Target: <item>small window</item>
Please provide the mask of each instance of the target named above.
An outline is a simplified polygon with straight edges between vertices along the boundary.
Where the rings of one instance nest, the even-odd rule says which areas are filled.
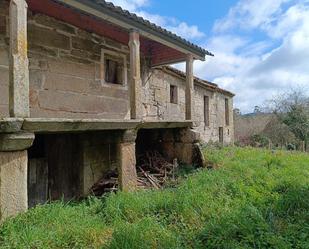
[[[120,65],[119,62],[110,59],[106,59],[105,62],[105,81],[109,83],[118,84],[122,84],[122,70]]]
[[[210,108],[209,103],[209,98],[208,96],[204,96],[204,123],[206,127],[207,125],[207,128],[210,124],[210,111],[209,106]]]
[[[177,104],[178,102],[178,93],[177,86],[173,85],[170,85],[170,103]]]
[[[119,53],[103,49],[102,48],[101,57],[101,63],[100,78],[103,84],[104,83],[122,85],[126,85],[127,83],[127,65],[126,56]]]
[[[230,122],[230,118],[229,115],[230,117],[229,112],[229,101],[226,97],[225,100],[225,121],[227,126],[229,126]]]

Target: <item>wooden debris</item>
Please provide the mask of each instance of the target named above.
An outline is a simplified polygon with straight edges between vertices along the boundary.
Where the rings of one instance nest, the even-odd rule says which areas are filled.
[[[148,180],[150,182],[154,188],[159,189],[162,187],[159,185],[159,181],[153,176],[150,174],[146,172],[140,167],[139,168],[142,173]]]
[[[138,159],[139,165],[137,175],[138,173],[138,186],[142,188],[150,188],[161,189],[163,185],[167,182],[169,178],[175,178],[175,172],[178,167],[178,163],[177,159],[174,159],[173,163],[169,163],[159,152],[155,151],[148,151],[142,155]]]
[[[106,193],[112,192],[116,192],[118,189],[118,179],[117,172],[113,171],[110,171],[101,179],[91,187],[90,192],[94,194],[96,196],[101,196]]]
[[[139,188],[145,189],[149,189],[153,188],[156,189],[160,189],[171,179],[175,180],[176,176],[175,173],[179,167],[177,159],[173,159],[173,163],[168,162],[159,152],[155,151],[147,151],[142,155],[138,157],[137,176],[137,184]],[[112,171],[107,173],[104,177],[94,184],[90,191],[96,196],[100,196],[106,193],[111,192],[116,192],[118,189],[118,175],[116,171]]]

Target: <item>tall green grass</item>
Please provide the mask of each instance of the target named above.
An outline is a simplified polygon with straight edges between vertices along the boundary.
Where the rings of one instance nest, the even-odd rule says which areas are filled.
[[[206,159],[217,165],[218,169],[214,170],[201,170],[183,179],[178,187],[157,191],[142,191],[134,193],[121,193],[113,194],[101,199],[91,199],[78,204],[68,204],[56,203],[38,207],[3,224],[0,229],[0,248],[115,248],[119,249],[150,248],[211,248],[216,249],[265,248],[309,248],[309,155],[299,153],[275,152],[246,148],[229,148],[219,149],[207,148],[205,152]]]

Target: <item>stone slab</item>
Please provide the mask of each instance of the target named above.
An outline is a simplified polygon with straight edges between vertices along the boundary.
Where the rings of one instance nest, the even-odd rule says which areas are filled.
[[[164,128],[168,129],[173,128],[187,128],[192,127],[193,123],[192,121],[149,121],[145,122],[142,122],[139,126],[140,129],[154,129],[158,128],[159,129]]]
[[[128,109],[128,101],[122,99],[108,98],[103,96],[89,95],[85,95],[68,92],[53,91],[40,91],[39,96],[39,104],[42,109],[80,113],[80,115],[92,113],[92,114],[107,113],[126,113]]]
[[[200,133],[198,131],[191,129],[182,129],[177,137],[177,141],[179,141],[185,143],[198,143],[200,140]]]
[[[120,130],[133,129],[140,123],[135,121],[114,120],[88,119],[49,119],[51,118],[43,119],[39,119],[41,118],[35,119],[29,118],[25,120],[22,129],[29,132],[49,133],[62,132],[86,131],[107,130]]]
[[[120,120],[98,119],[77,119],[55,118],[24,118],[26,119],[18,118],[2,118],[0,121],[0,133],[14,133],[21,131],[39,133],[73,132],[82,131],[116,130],[148,129],[168,129],[189,127],[193,122],[179,122],[181,121],[173,122],[160,121],[156,122],[148,122],[136,120]]]
[[[67,50],[71,49],[70,38],[67,36],[45,28],[40,27],[30,24],[28,27],[28,36],[29,44],[33,44],[51,47]]]
[[[7,152],[16,151],[20,151],[25,150],[31,147],[33,143],[35,137],[33,133],[13,133],[11,134],[0,134],[0,151]]]
[[[164,121],[160,122],[146,122],[135,120],[119,120],[97,119],[82,119],[48,118],[25,118],[22,128],[23,131],[32,132],[46,133],[63,132],[85,131],[106,130],[118,130],[141,129],[159,129],[168,128],[166,129],[189,127],[193,122],[168,122]]]

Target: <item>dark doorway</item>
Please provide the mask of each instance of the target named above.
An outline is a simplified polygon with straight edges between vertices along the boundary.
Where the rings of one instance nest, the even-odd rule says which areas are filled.
[[[222,145],[224,141],[223,128],[223,127],[219,127],[219,141]]]
[[[48,198],[48,167],[46,155],[45,141],[44,136],[37,135],[34,142],[33,146],[28,150],[28,206],[33,207],[38,204],[43,204],[47,202]]]
[[[36,135],[36,136],[33,146],[28,151],[28,202],[29,208],[39,204],[43,204],[51,200],[57,200],[62,199],[67,201],[79,196],[80,192],[80,159],[78,134],[57,134],[55,135]]]
[[[51,200],[55,200],[64,199],[65,201],[70,200],[78,196],[80,191],[79,187],[79,183],[80,161],[79,144],[78,135],[72,134],[63,134],[59,135],[50,135],[46,136],[46,141],[47,159],[49,170],[48,179],[49,177],[49,191]]]

